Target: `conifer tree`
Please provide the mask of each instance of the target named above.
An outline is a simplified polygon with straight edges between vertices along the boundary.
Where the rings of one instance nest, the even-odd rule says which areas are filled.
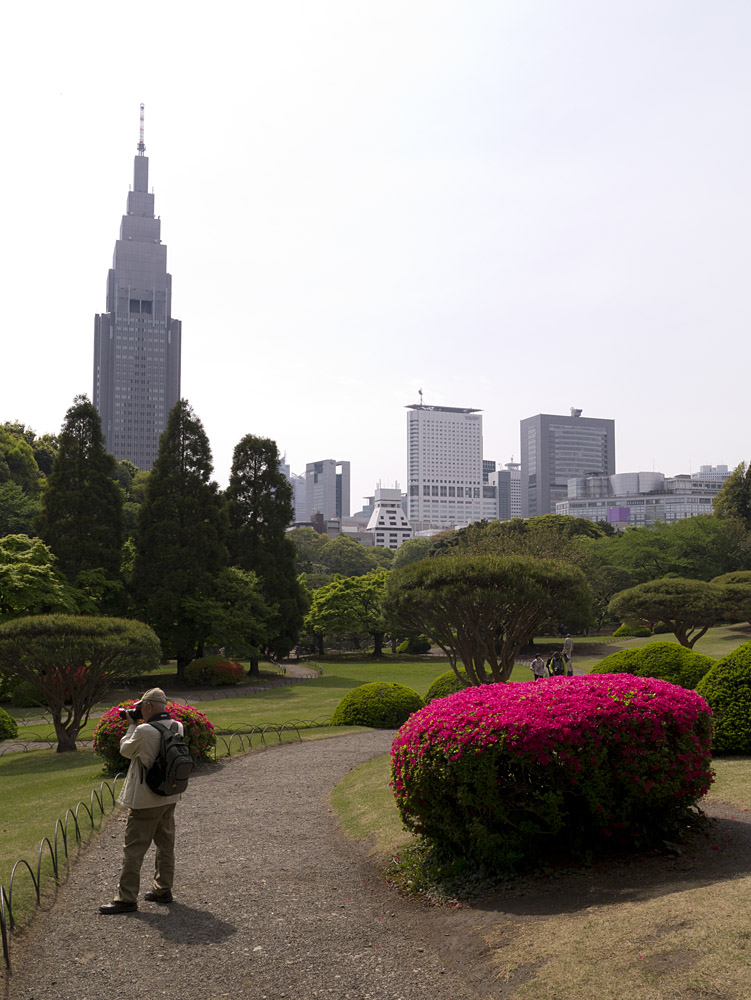
[[[119,575],[123,534],[122,493],[114,480],[115,460],[105,449],[100,417],[95,407],[85,395],[76,397],[66,416],[59,439],[59,447],[42,500],[42,510],[37,523],[38,533],[57,557],[60,570],[74,583],[82,572],[101,570],[111,579]]]
[[[208,632],[206,617],[200,613],[201,600],[212,600],[218,575],[227,563],[226,535],[227,519],[216,484],[211,480],[212,466],[211,451],[203,426],[186,400],[180,400],[171,411],[160,444],[158,455],[149,477],[144,501],[139,516],[133,577],[133,590],[140,616],[152,626],[161,640],[164,654],[177,659],[177,674],[180,679],[189,661],[200,654]]]
[[[296,642],[306,608],[304,592],[297,578],[295,566],[295,547],[285,531],[293,519],[292,488],[281,471],[278,449],[274,441],[247,434],[235,448],[229,486],[226,493],[230,523],[229,547],[231,563],[239,568],[257,573],[265,600],[273,612],[267,625],[269,639],[259,644],[267,654],[285,656]],[[251,673],[258,670],[257,660],[251,660]]]

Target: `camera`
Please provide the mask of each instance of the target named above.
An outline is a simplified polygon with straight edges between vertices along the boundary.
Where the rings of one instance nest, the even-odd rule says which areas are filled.
[[[140,705],[138,705],[133,709],[118,708],[118,712],[121,719],[133,722],[135,722],[142,719],[142,713]]]

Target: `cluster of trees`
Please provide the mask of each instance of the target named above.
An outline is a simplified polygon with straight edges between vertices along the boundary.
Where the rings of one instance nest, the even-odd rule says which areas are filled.
[[[223,494],[212,480],[211,450],[203,427],[187,402],[181,399],[170,414],[153,470],[145,474],[126,462],[117,463],[105,449],[99,415],[87,397],[80,396],[69,410],[46,472],[33,459],[32,443],[6,430],[5,464],[7,483],[38,489],[37,511],[26,532],[5,532],[0,542],[0,620],[45,613],[117,615],[138,619],[152,626],[161,641],[164,655],[177,660],[178,676],[207,643],[231,647],[235,654],[248,657],[255,671],[261,656],[285,655],[295,643],[307,606],[307,595],[295,571],[295,547],[285,533],[293,515],[290,487],[280,470],[276,443],[247,434],[235,448],[229,487]]]

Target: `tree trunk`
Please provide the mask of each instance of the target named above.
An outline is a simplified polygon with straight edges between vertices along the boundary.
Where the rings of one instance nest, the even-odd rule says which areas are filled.
[[[176,680],[181,682],[184,680],[185,670],[187,666],[193,658],[191,655],[178,654],[176,661]]]
[[[76,738],[78,734],[78,728],[67,729],[59,719],[53,719],[58,743],[56,750],[57,753],[73,752],[77,750],[76,742]]]
[[[324,650],[323,635],[320,633],[316,635],[317,651],[317,655],[324,656]]]
[[[373,632],[372,636],[374,644],[374,648],[372,654],[371,654],[373,658],[383,658],[383,650],[384,632]]]
[[[248,674],[251,676],[259,676],[259,658],[256,656],[250,657]]]

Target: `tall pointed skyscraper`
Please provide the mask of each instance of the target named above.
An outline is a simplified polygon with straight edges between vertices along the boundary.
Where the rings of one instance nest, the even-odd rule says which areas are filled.
[[[160,437],[165,427],[169,412],[180,397],[181,323],[171,315],[171,276],[166,269],[166,247],[160,240],[160,219],[154,217],[154,194],[148,192],[148,159],[145,155],[143,127],[143,108],[141,104],[140,135],[134,165],[134,181],[114,252],[113,266],[108,275],[106,312],[95,316],[94,378],[93,399],[101,418],[107,448],[118,460],[127,459],[141,469],[150,469],[156,459]]]

